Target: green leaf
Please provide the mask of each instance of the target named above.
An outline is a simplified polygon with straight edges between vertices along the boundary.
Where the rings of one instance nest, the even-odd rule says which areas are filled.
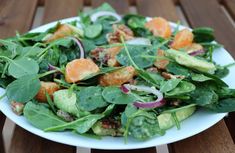
[[[189,82],[185,81],[181,81],[177,86],[177,87],[170,91],[166,93],[166,96],[169,97],[173,96],[180,95],[192,92],[196,88],[195,85]]]
[[[224,67],[218,66],[216,72],[215,70],[215,74],[213,74],[219,78],[223,78],[226,77],[229,73],[229,69],[226,67]]]
[[[11,62],[8,68],[8,73],[14,77],[17,78],[19,78],[23,76],[33,74],[37,74],[39,70],[39,66],[37,62],[34,60],[30,58],[22,57],[24,58],[17,59]]]
[[[45,131],[58,131],[71,130],[75,130],[79,133],[81,134],[86,132],[100,119],[104,117],[104,115],[102,114],[92,114],[87,116],[86,116],[78,119],[72,122],[52,127],[46,128]]]
[[[216,91],[216,92],[219,96],[221,98],[233,98],[231,97],[235,98],[235,89],[230,89],[227,87],[223,87],[217,90]]]
[[[224,99],[220,100],[218,104],[210,105],[208,108],[216,112],[221,113],[230,112],[234,112],[235,110],[235,98],[226,98],[228,99]]]
[[[156,52],[152,50],[152,48],[151,47],[135,45],[128,45],[127,48],[132,59],[136,65],[140,68],[146,68],[152,66],[155,61],[155,59],[153,58],[147,58],[147,56],[155,56],[156,54]],[[122,65],[127,66],[132,65],[132,64],[125,50],[125,48],[123,48],[118,54],[116,57],[117,61]]]
[[[48,107],[43,104],[39,103],[28,102],[25,106],[24,109],[24,115],[27,120],[34,126],[38,128],[43,130],[44,129],[53,126],[61,125],[67,123],[65,122],[55,115],[53,113]]]
[[[102,114],[106,115],[104,116],[109,116],[113,111],[115,107],[115,104],[112,104],[108,106]]]
[[[138,99],[137,97],[132,94],[125,94],[121,91],[119,87],[111,86],[107,87],[106,86],[102,93],[103,97],[107,102],[115,104],[125,104],[132,103]]]
[[[179,65],[179,64],[172,62],[170,62],[166,67],[167,72],[174,73],[172,74],[178,75],[182,75],[187,77],[190,76],[190,70],[188,70],[188,69],[184,67]]]
[[[4,40],[0,39],[0,54],[1,56],[5,56],[11,58],[13,58],[20,54],[22,47],[19,45],[9,40]],[[1,45],[3,45],[5,49],[3,49],[2,50]]]
[[[216,103],[218,102],[218,98],[219,98],[217,94],[210,88],[205,85],[197,85],[196,90],[193,91],[190,95],[191,99],[187,101],[190,103],[194,103],[200,106],[205,106],[211,104]]]
[[[90,25],[86,27],[85,28],[85,35],[87,38],[91,38],[91,39],[96,37],[100,35],[102,31],[102,25],[100,24],[93,24],[95,25]]]
[[[198,28],[194,28],[192,32],[193,32],[194,36],[194,41],[198,43],[205,42],[210,42],[214,40],[215,39],[214,34],[214,30],[212,28],[206,27],[200,27]]]
[[[192,72],[191,77],[193,81],[202,82],[210,80],[212,80],[212,78],[210,78],[202,74],[199,74],[193,73]]]
[[[175,88],[176,88],[176,87],[181,81],[181,79],[171,79],[166,81],[165,81],[161,84],[160,91],[164,93],[172,90]]]
[[[29,101],[33,98],[35,97],[39,90],[41,85],[40,84],[40,80],[39,80],[37,75],[26,75],[24,76],[19,78],[8,85],[6,89],[6,93],[9,100],[9,101],[13,101],[25,103]]]
[[[77,101],[79,108],[85,111],[91,111],[96,109],[99,108],[106,106],[107,104],[103,97],[102,96],[102,89],[104,88],[97,86],[92,86],[81,89],[80,91],[77,95]]]

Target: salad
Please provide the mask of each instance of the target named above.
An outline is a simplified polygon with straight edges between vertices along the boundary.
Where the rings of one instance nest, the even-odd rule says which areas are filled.
[[[213,29],[206,27],[201,27],[191,30],[187,28],[181,29],[179,25],[172,27],[166,19],[159,17],[148,19],[140,15],[130,14],[119,16],[109,4],[105,3],[99,7],[88,12],[79,13],[80,20],[66,23],[58,23],[53,27],[44,32],[30,33],[21,34],[17,33],[15,37],[0,40],[0,86],[7,90],[0,98],[7,97],[14,112],[19,115],[23,115],[32,125],[47,132],[60,132],[69,130],[78,134],[98,138],[104,136],[132,137],[139,140],[146,140],[156,136],[163,136],[168,129],[175,126],[180,130],[180,123],[201,108],[218,113],[235,111],[235,89],[230,89],[226,83],[221,79],[229,73],[229,67],[235,64],[219,65],[212,59],[213,51],[222,46],[214,41]]]

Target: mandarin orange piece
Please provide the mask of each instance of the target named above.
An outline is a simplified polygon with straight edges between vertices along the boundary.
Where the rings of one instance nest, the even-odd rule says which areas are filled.
[[[165,19],[161,17],[156,17],[158,18],[154,18],[146,23],[145,26],[146,28],[152,32],[154,36],[159,36],[165,38],[169,38],[171,35],[172,34],[171,29],[169,22]]]
[[[98,72],[99,71],[99,67],[90,59],[86,59],[82,58],[80,59],[76,59],[70,62],[66,65],[65,74],[65,78],[66,82],[70,83],[74,83],[79,81],[85,78],[90,75]]]
[[[178,49],[187,47],[191,45],[192,45],[194,36],[193,37],[193,33],[190,30],[186,29],[184,29],[180,31],[175,35],[172,45],[171,43],[171,47],[174,49]]]

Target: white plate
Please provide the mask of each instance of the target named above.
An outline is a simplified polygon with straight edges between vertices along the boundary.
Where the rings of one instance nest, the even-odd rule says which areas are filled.
[[[147,141],[142,142],[131,138],[129,139],[127,144],[124,143],[124,139],[120,137],[119,138],[115,137],[105,137],[100,140],[89,138],[82,136],[74,134],[71,132],[44,132],[34,127],[22,116],[18,116],[13,113],[10,107],[8,100],[5,97],[0,103],[0,110],[10,119],[18,125],[32,133],[47,139],[69,145],[76,146],[91,148],[104,149],[132,149],[143,148],[165,144],[171,143],[177,141],[184,139],[199,133],[207,129],[215,124],[221,120],[227,113],[214,113],[203,110],[199,110],[191,117],[187,119],[181,123],[181,129],[177,130],[175,127],[168,130],[164,136],[160,137],[155,137]],[[216,50],[214,54],[213,59],[219,64],[223,65],[228,64],[234,62],[232,57],[225,49],[221,48]],[[235,78],[235,67],[230,67],[230,73],[227,77],[223,79],[226,83],[228,83],[231,88],[235,88],[235,81],[232,79]],[[53,22],[42,26],[35,29],[30,32],[41,32],[47,30],[49,27],[54,26],[57,22]],[[76,17],[72,18],[66,19],[61,20],[61,22],[67,22],[75,20],[80,20]],[[0,95],[4,94],[4,89],[0,89]],[[171,22],[171,26],[174,27],[177,25]],[[180,28],[186,28],[181,26]]]

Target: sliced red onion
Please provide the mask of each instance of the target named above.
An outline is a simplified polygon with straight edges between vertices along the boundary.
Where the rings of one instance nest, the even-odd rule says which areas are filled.
[[[127,94],[131,91],[123,85],[120,87],[120,88],[123,93]]]
[[[150,46],[151,45],[151,41],[149,39],[140,37],[138,38],[136,38],[126,41],[126,44],[135,45],[146,45]]]
[[[140,108],[155,108],[164,106],[166,103],[166,102],[163,98],[161,101],[155,102],[157,101],[149,102],[145,102],[147,103],[141,102],[134,102],[133,105]]]
[[[188,53],[190,54],[188,55],[195,56],[205,53],[206,52],[202,49],[198,50]]]
[[[134,102],[134,106],[141,108],[153,108],[160,107],[166,104],[165,100],[163,98],[163,94],[158,90],[154,88],[145,86],[137,86],[128,84],[124,84],[126,85],[122,85],[126,88],[130,90],[143,91],[149,93],[151,93],[157,96],[158,97],[155,101],[151,102]]]
[[[117,21],[115,21],[111,23],[116,23],[120,21],[121,20],[121,16],[120,16],[116,13],[108,11],[99,11],[99,12],[92,14],[91,17],[90,16],[92,22],[95,22],[99,17],[106,16],[111,16],[117,19],[115,20]]]
[[[80,54],[80,58],[84,58],[85,56],[85,52],[84,47],[82,43],[78,38],[74,37],[68,37],[71,39],[79,46]]]
[[[56,70],[58,68],[50,64],[48,64],[48,69],[49,71],[54,70]]]

